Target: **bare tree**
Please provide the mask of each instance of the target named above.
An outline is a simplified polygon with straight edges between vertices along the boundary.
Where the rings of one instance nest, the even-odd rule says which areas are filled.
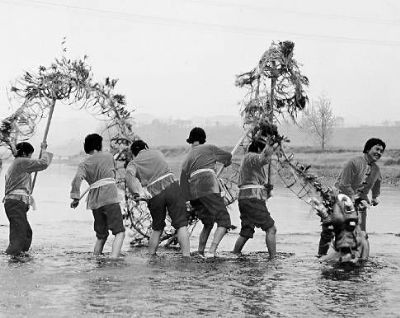
[[[317,100],[313,100],[310,107],[303,112],[303,116],[300,125],[303,130],[316,139],[322,150],[324,150],[333,132],[333,130],[336,124],[336,116],[334,116],[332,108],[330,99],[322,94]]]

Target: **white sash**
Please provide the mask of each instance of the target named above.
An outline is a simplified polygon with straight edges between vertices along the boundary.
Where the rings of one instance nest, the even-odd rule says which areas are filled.
[[[266,188],[262,185],[255,185],[251,184],[249,185],[243,185],[239,187],[239,190],[252,189],[262,189]]]
[[[196,170],[190,174],[190,178],[191,178],[196,175],[200,173],[206,172],[210,172],[214,174],[215,176],[216,174],[216,173],[213,169],[209,168],[203,168],[205,169],[200,169]]]
[[[28,203],[28,205],[32,206],[32,209],[35,210],[36,210],[36,204],[34,199],[33,196],[27,193],[26,190],[20,189],[16,189],[10,192],[4,197],[3,202],[7,199],[8,195],[20,195],[26,197],[27,197]]]
[[[81,195],[79,199],[80,201],[90,190],[95,189],[101,187],[105,185],[114,184],[116,183],[116,180],[113,178],[103,178],[91,184]]]
[[[169,176],[173,176],[173,173],[168,173],[158,178],[147,185],[146,188],[164,179]]]
[[[152,197],[152,196],[148,190],[148,187],[155,184],[156,183],[170,176],[173,176],[173,173],[168,173],[158,178],[150,183],[145,187],[142,188],[143,190],[144,197],[147,199],[151,199]]]

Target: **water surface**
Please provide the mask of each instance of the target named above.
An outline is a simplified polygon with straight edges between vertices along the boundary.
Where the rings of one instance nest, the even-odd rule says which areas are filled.
[[[29,212],[29,217],[34,233],[32,249],[28,257],[13,259],[4,254],[0,254],[0,317],[74,317],[83,315],[89,317],[155,317],[160,316],[229,317],[399,317],[400,309],[400,237],[395,234],[399,233],[400,217],[399,209],[400,201],[397,188],[385,188],[382,192],[381,204],[369,211],[367,227],[370,234],[371,256],[365,265],[357,268],[340,268],[320,263],[316,257],[320,226],[319,220],[306,204],[296,198],[287,189],[276,189],[269,205],[270,211],[276,222],[278,230],[277,242],[278,256],[273,262],[268,260],[262,231],[256,230],[255,238],[246,244],[243,256],[237,257],[230,253],[239,232],[239,228],[226,236],[220,246],[220,257],[214,260],[203,260],[195,256],[188,260],[183,259],[177,250],[160,248],[158,257],[148,258],[145,248],[132,248],[127,237],[123,250],[125,255],[121,260],[113,261],[106,258],[110,250],[110,241],[105,246],[105,257],[94,257],[91,253],[95,239],[92,216],[82,205],[76,211],[69,208],[69,186],[76,168],[55,164],[39,175],[35,196],[39,210]],[[0,249],[4,251],[8,242],[8,223],[2,206],[0,216]],[[191,250],[196,251],[200,225],[191,236]],[[238,211],[234,205],[230,210],[233,223],[240,227]]]

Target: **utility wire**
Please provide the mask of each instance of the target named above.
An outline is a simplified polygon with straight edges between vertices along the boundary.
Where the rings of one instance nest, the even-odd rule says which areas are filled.
[[[22,5],[39,6],[54,7],[60,9],[67,9],[90,12],[89,13],[105,15],[110,18],[145,24],[173,26],[196,27],[210,30],[214,30],[232,33],[252,35],[258,36],[272,33],[294,37],[302,39],[317,40],[325,41],[363,44],[367,45],[388,46],[395,47],[400,46],[400,41],[381,40],[361,38],[354,38],[342,36],[337,36],[303,33],[279,30],[275,29],[255,27],[247,27],[231,25],[225,25],[214,23],[209,23],[193,21],[157,16],[142,15],[111,10],[93,8],[42,1],[30,0],[32,1],[14,1],[0,0],[0,3],[3,3],[15,5]]]
[[[263,11],[268,12],[273,11],[286,14],[298,15],[309,17],[323,19],[346,20],[369,24],[399,25],[400,25],[400,19],[381,19],[374,17],[366,17],[345,15],[333,14],[321,13],[282,8],[261,6],[257,5],[249,5],[248,2],[245,4],[239,4],[235,3],[207,0],[182,0],[185,2],[189,1],[190,2],[205,5],[219,7],[225,7],[237,8],[243,10],[249,10],[258,12]]]

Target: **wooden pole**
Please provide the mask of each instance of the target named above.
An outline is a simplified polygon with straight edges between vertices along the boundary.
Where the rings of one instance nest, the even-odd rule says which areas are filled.
[[[267,108],[268,114],[268,118],[270,123],[273,124],[273,119],[274,113],[273,115],[274,107],[274,100],[276,81],[276,76],[275,72],[276,72],[275,66],[275,62],[273,60],[272,65],[273,68],[272,71],[271,85],[270,92],[270,96],[269,107]],[[267,183],[268,189],[272,190],[271,175],[271,163],[269,163],[268,168],[268,178]]]
[[[232,150],[231,152],[232,156],[233,156],[241,144],[244,139],[247,135],[248,132],[246,132],[239,140]],[[218,178],[222,172],[223,171],[225,167],[223,166],[218,170],[217,175]]]
[[[239,147],[240,145],[243,141],[245,137],[246,137],[250,130],[249,130],[244,133],[244,134],[239,140],[232,150],[231,152],[232,156],[233,156]],[[257,80],[257,85],[255,91],[255,97],[257,98],[259,94],[260,78],[259,76]],[[218,170],[217,175],[218,178],[222,172],[223,171],[225,167],[223,166]]]
[[[51,107],[50,109],[48,118],[47,123],[45,129],[44,136],[42,142],[43,143],[41,144],[46,143],[49,130],[56,102],[56,99],[53,98]],[[31,191],[32,193],[36,182],[38,172],[36,171],[34,175],[32,183]],[[40,150],[39,158],[41,158],[42,154],[42,147]]]

